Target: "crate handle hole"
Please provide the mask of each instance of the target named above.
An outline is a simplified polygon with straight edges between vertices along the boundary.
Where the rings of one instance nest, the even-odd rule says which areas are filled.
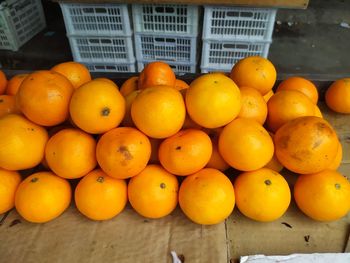
[[[84,13],[94,13],[94,9],[92,8],[84,8],[82,9]]]
[[[110,44],[113,42],[109,39],[102,39],[101,42],[103,44]]]
[[[94,44],[99,44],[100,43],[98,39],[89,39],[89,43]]]
[[[158,13],[174,13],[174,11],[175,11],[173,7],[155,7],[155,11]]]
[[[241,12],[241,15],[239,16],[243,17],[250,18],[254,16],[255,15],[251,12]]]
[[[236,11],[229,11],[225,14],[229,17],[238,17],[240,13]]]
[[[172,38],[162,38],[158,37],[154,39],[156,41],[154,42],[162,43],[175,44],[176,40]]]
[[[239,49],[248,49],[248,45],[244,44],[223,44],[223,47],[227,49],[236,49],[234,48]]]
[[[96,8],[95,11],[97,13],[107,13],[107,12],[106,8],[104,8],[98,7],[100,8]]]

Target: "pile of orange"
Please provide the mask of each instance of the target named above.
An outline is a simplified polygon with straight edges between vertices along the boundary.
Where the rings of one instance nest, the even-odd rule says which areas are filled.
[[[20,215],[28,221],[38,223],[50,221],[61,215],[70,204],[73,197],[77,209],[84,215],[93,220],[108,220],[122,212],[128,202],[139,215],[149,218],[159,218],[169,215],[178,205],[187,217],[196,223],[208,225],[222,222],[231,214],[235,206],[247,217],[259,221],[272,221],[281,217],[288,209],[292,196],[289,184],[280,172],[284,167],[298,175],[294,188],[294,198],[301,211],[313,219],[323,221],[336,220],[346,215],[350,209],[350,182],[336,171],[342,159],[342,147],[332,126],[324,119],[317,105],[318,99],[317,89],[313,83],[301,77],[292,77],[280,83],[275,92],[276,72],[274,65],[268,60],[260,57],[247,57],[234,65],[229,76],[219,73],[205,74],[196,78],[189,84],[177,78],[170,66],[162,61],[148,64],[140,74],[125,81],[120,88],[111,80],[104,78],[93,79],[84,65],[74,62],[64,62],[50,69],[14,76],[8,82],[5,75],[0,70],[0,95],[0,115],[0,215],[15,207]],[[326,95],[326,104],[336,112],[350,113],[350,79],[342,79],[332,84]],[[235,179],[223,173],[230,168],[240,172]],[[22,180],[20,171],[33,168],[35,172]],[[74,190],[69,182],[72,178],[80,180]]]

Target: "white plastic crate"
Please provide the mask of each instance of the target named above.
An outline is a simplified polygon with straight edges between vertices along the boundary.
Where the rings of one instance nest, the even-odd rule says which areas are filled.
[[[131,36],[132,32],[131,29],[127,4],[90,4],[60,3],[63,15],[67,33],[69,35],[92,36]]]
[[[133,49],[133,43],[131,37],[101,37],[97,36],[93,37],[81,36],[70,36],[69,39],[73,57],[75,61],[80,61],[88,63],[130,63],[135,60]]]
[[[203,32],[203,39],[210,39],[214,40],[221,39],[231,40],[235,39],[246,40],[267,41],[271,40],[276,14],[276,9],[256,8],[233,7],[221,6],[205,6]]]
[[[81,62],[86,65],[90,72],[132,72],[136,72],[135,62],[122,64],[123,63],[113,64],[101,64],[91,63],[87,63]]]
[[[133,4],[132,7],[133,22],[134,26],[134,31],[138,33],[149,33],[156,34],[154,33],[167,34],[177,34],[198,35],[198,6],[190,5],[159,4]]]
[[[4,49],[16,51],[24,44],[38,33],[45,28],[46,24],[43,9],[40,0],[20,0],[16,1],[12,0],[3,1],[0,5],[0,49]]]
[[[181,63],[171,62],[166,62],[173,70],[177,75],[183,75],[187,73],[196,73],[196,64]],[[138,60],[137,65],[138,72],[141,72],[146,65],[152,61],[139,61]]]
[[[203,73],[219,71],[229,72],[234,64],[241,59],[250,56],[261,56],[267,58],[270,46],[270,42],[263,42],[225,41],[203,40],[202,52],[201,71]]]
[[[135,34],[135,45],[136,57],[138,61],[157,60],[163,60],[169,62],[185,62],[191,64],[196,64],[197,42],[197,36],[187,36],[165,35],[141,34]]]

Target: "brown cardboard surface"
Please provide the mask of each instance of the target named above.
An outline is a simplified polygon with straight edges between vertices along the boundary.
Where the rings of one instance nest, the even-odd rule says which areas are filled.
[[[186,262],[227,262],[227,249],[225,229],[225,223],[212,226],[200,226],[191,222],[177,209],[171,215],[159,220],[148,220],[138,215],[128,206],[120,215],[111,220],[103,222],[94,222],[83,217],[72,205],[62,216],[46,224],[34,224],[24,221],[14,210],[9,214],[0,227],[0,262],[14,262],[18,263],[25,262],[85,262],[133,262],[171,262],[170,251],[176,251],[178,255],[183,255]]]

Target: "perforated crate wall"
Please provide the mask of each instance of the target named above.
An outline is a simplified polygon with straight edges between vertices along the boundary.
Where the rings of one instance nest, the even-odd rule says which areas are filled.
[[[183,63],[167,62],[169,65],[177,75],[182,75],[188,73],[195,73],[196,71],[196,65],[194,64],[190,65],[192,64]],[[138,62],[137,65],[138,72],[141,72],[146,65],[152,61],[141,61],[143,62]]]
[[[67,32],[68,35],[93,36],[131,36],[132,32],[131,29],[127,4],[86,4],[64,3],[60,3],[64,19]]]
[[[157,60],[163,60],[173,62],[186,62],[190,64],[196,64],[197,42],[197,37],[188,36],[164,35],[138,34],[135,34],[135,45],[136,57],[138,61]]]
[[[25,43],[33,37],[38,33],[45,28],[46,24],[44,14],[40,0],[27,0],[9,1],[9,0],[1,3],[0,8],[0,49],[4,49],[16,51]]]
[[[210,39],[214,40],[221,39],[231,40],[235,39],[246,40],[267,41],[271,40],[276,14],[276,9],[256,8],[231,7],[217,6],[205,6],[203,32],[203,39]]]
[[[117,72],[115,73],[122,72],[136,72],[135,62],[131,62],[133,63],[121,64],[100,64],[86,63],[82,63],[86,65],[90,72]]]
[[[69,37],[69,40],[74,60],[77,61],[81,61],[87,63],[98,63],[102,62],[113,63],[130,63],[135,60],[133,50],[133,45],[131,37],[94,37],[77,36],[73,37]]]
[[[204,40],[203,43],[202,51],[201,72],[204,73],[215,71],[220,71],[229,72],[234,64],[239,60],[245,57],[250,56],[261,56],[266,58],[268,55],[270,44],[270,42],[245,42],[241,41],[239,42]]]
[[[134,31],[138,33],[148,33],[173,34],[177,34],[198,35],[198,6],[189,5],[159,4],[133,4],[132,8]]]

